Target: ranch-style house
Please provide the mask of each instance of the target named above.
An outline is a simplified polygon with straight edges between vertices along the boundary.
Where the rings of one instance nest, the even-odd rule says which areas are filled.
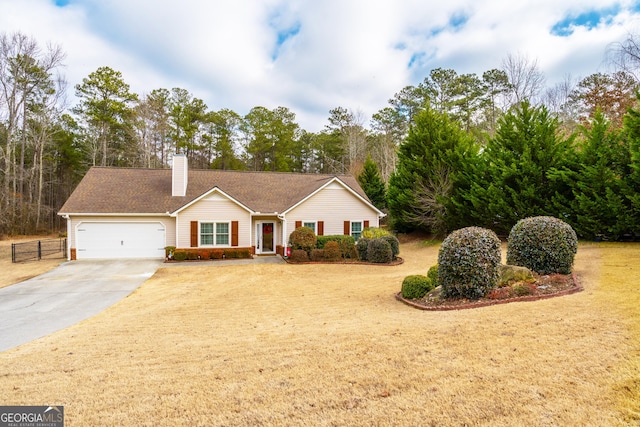
[[[171,169],[156,169],[97,167],[91,168],[58,213],[67,220],[68,248],[69,259],[112,258],[164,258],[167,245],[182,248],[229,248],[248,249],[252,255],[283,255],[291,232],[299,226],[309,226],[318,235],[352,235],[357,239],[366,226],[377,226],[384,214],[371,203],[357,181],[352,176],[210,170],[189,170],[186,155],[174,155]]]

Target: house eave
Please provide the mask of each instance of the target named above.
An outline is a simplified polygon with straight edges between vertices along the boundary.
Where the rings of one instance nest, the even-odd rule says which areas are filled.
[[[143,216],[147,217],[150,216],[165,217],[169,217],[172,215],[168,212],[164,213],[147,213],[143,212],[137,213],[109,213],[87,212],[58,212],[57,215],[61,216],[66,218],[74,216],[100,217],[138,217]]]

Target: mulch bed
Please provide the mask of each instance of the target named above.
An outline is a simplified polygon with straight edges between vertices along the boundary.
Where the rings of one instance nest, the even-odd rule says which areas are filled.
[[[477,300],[471,300],[463,298],[456,299],[434,298],[430,298],[428,293],[424,298],[411,300],[403,298],[400,292],[395,295],[398,300],[408,305],[421,310],[435,311],[458,310],[483,307],[514,302],[533,301],[567,295],[582,291],[583,289],[576,275],[573,273],[568,275],[555,274],[549,275],[536,275],[536,281],[528,286],[530,294],[522,296],[512,296],[507,292],[492,292],[489,297],[481,298]]]

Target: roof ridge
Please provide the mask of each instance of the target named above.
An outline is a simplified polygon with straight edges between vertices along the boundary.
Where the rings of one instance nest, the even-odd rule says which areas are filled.
[[[312,176],[325,176],[329,177],[342,176],[353,176],[347,173],[343,174],[312,173],[298,172],[276,171],[261,171],[243,170],[203,169],[189,168],[189,171],[209,172],[211,171],[229,173],[264,174],[276,174],[289,175]]]
[[[103,169],[112,170],[116,169],[121,170],[144,170],[165,171],[169,171],[172,169],[168,168],[156,168],[136,167],[114,166],[104,166],[94,165],[89,168],[90,169]]]
[[[350,177],[354,178],[354,176],[348,173],[321,173],[274,171],[262,171],[240,170],[206,169],[189,168],[188,172],[211,172],[230,173],[253,174],[270,174],[304,176],[327,177]],[[137,167],[115,166],[108,166],[94,165],[90,167],[90,169],[113,170],[127,170],[134,171],[132,170],[149,171],[171,171],[171,168],[157,168]]]

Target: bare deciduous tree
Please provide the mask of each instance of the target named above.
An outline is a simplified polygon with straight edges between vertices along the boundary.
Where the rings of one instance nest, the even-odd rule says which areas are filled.
[[[39,152],[46,141],[35,142],[29,139],[30,135],[29,125],[48,116],[52,104],[57,104],[64,89],[64,82],[57,72],[65,56],[60,47],[49,44],[45,50],[41,49],[36,40],[19,32],[11,34],[0,34],[0,117],[4,130],[4,137],[0,149],[0,157],[1,185],[4,196],[0,201],[0,207],[6,218],[5,222],[9,228],[26,223],[22,215],[31,211],[24,206],[25,200],[32,200],[34,187],[27,184],[28,171],[26,155],[29,151]],[[35,167],[43,167],[41,163]]]
[[[330,111],[329,124],[326,129],[331,133],[340,137],[342,141],[344,149],[343,151],[344,155],[342,162],[344,170],[342,172],[350,172],[355,176],[359,171],[367,155],[367,134],[364,128],[364,114],[360,111],[353,112],[342,107],[338,107]]]
[[[606,57],[608,61],[615,69],[623,71],[633,75],[636,81],[640,81],[640,35],[631,33],[629,33],[624,41],[610,44],[607,49],[606,53]]]
[[[535,104],[538,96],[543,88],[545,83],[545,76],[539,68],[536,60],[531,60],[525,55],[519,54],[509,54],[502,60],[502,69],[507,75],[511,92],[511,106],[519,104],[523,101],[527,100]]]
[[[571,95],[576,88],[577,82],[570,74],[566,74],[562,80],[546,90],[543,96],[543,102],[547,107],[550,113],[554,114],[559,120],[561,124],[561,128],[568,134],[574,131],[577,124],[579,115],[575,108],[575,104],[571,100]]]

